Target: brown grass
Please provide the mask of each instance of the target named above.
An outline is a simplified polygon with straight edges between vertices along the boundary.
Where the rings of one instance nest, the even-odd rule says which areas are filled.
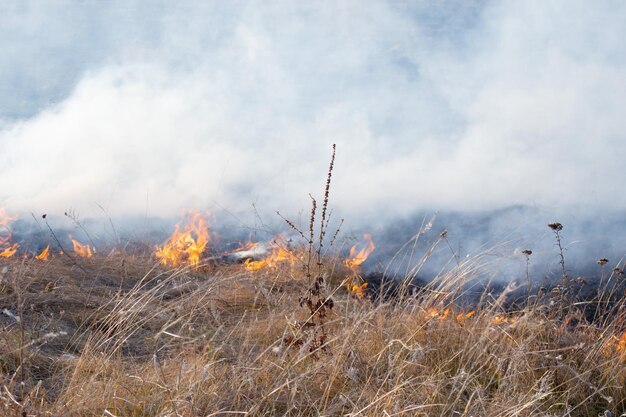
[[[329,338],[326,353],[285,344],[285,339],[302,337],[297,323],[307,319],[308,309],[298,306],[298,299],[307,288],[307,278],[300,268],[285,268],[251,273],[239,265],[204,265],[198,268],[161,269],[152,258],[118,253],[108,256],[100,254],[91,259],[79,259],[82,269],[60,257],[45,263],[33,260],[2,260],[0,271],[0,416],[164,416],[259,415],[469,416],[596,416],[608,410],[618,417],[626,408],[626,354],[616,342],[624,328],[619,314],[600,327],[571,319],[577,314],[574,307],[564,321],[543,304],[510,315],[501,310],[502,299],[484,302],[473,317],[457,320],[458,311],[450,304],[471,274],[472,268],[458,269],[441,278],[431,289],[445,288],[445,296],[435,291],[386,303],[354,300],[345,293],[341,273],[333,270],[334,261],[326,262],[328,291],[336,303],[325,324]],[[495,316],[506,317],[506,322],[494,324]],[[445,308],[452,308],[443,319]]]

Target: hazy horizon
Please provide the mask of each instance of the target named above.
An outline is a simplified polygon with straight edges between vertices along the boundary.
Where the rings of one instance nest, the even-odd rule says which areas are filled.
[[[358,2],[299,4],[288,2],[184,2],[176,6],[163,2],[53,2],[3,2],[0,20],[0,56],[5,64],[0,71],[0,204],[13,211],[61,213],[70,206],[87,215],[98,215],[97,202],[114,215],[176,216],[183,209],[193,208],[249,211],[252,204],[270,212],[279,209],[294,213],[307,207],[308,192],[320,193],[332,143],[339,145],[332,202],[343,215],[356,217],[405,216],[419,210],[489,210],[518,204],[559,209],[570,206],[588,207],[592,211],[625,209],[626,195],[622,190],[626,96],[625,4],[619,2],[575,3],[562,1],[518,3],[502,2],[369,2],[365,8]]]

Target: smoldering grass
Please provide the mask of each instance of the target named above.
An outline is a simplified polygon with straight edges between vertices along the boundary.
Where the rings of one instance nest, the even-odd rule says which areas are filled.
[[[270,276],[247,274],[237,265],[201,270],[186,268],[163,270],[148,259],[129,257],[132,284],[122,292],[94,279],[90,293],[84,285],[85,277],[56,257],[45,271],[25,266],[20,279],[27,284],[25,300],[66,310],[52,321],[38,319],[38,310],[23,309],[27,354],[24,391],[20,393],[16,385],[7,384],[20,363],[15,355],[2,355],[0,365],[1,402],[6,400],[7,410],[24,410],[27,414],[100,415],[107,409],[112,415],[230,415],[237,412],[252,415],[464,415],[547,416],[566,413],[572,416],[593,416],[608,409],[618,416],[626,406],[624,355],[620,343],[623,329],[617,317],[601,326],[592,324],[568,327],[540,308],[513,312],[504,311],[509,291],[485,300],[469,318],[459,319],[469,312],[454,304],[489,257],[463,260],[459,269],[445,272],[430,288],[401,302],[355,303],[338,290],[331,293],[336,300],[334,316],[325,323],[331,355],[316,355],[307,349],[289,349],[281,343],[286,334],[285,316],[297,323],[307,319],[308,312],[300,310],[294,300],[301,288],[286,278],[277,285]],[[65,326],[64,344],[28,343],[47,333],[46,326]],[[58,288],[49,293],[36,292],[52,274],[67,276]],[[0,330],[2,347],[20,340],[14,325]],[[119,262],[102,256],[95,260],[107,263],[106,270],[114,274]],[[429,307],[450,308],[449,314],[431,315]],[[81,300],[85,301],[54,305],[54,298]],[[0,294],[2,302],[10,301],[15,294]],[[304,273],[295,271],[293,279],[304,281]]]
[[[48,222],[47,218],[47,214],[42,214],[42,218],[47,227],[49,231],[50,235],[56,243],[61,253],[70,260],[73,264],[84,272],[87,273],[84,267],[77,262],[68,252],[63,246],[60,241],[53,229]]]
[[[614,291],[604,297],[615,302],[602,321],[582,321],[576,303],[567,306],[567,315],[559,316],[538,301],[518,311],[507,306],[517,287],[512,285],[497,293],[484,291],[475,306],[462,307],[475,280],[489,267],[491,248],[467,258],[455,260],[455,254],[430,283],[421,287],[410,286],[446,236],[441,234],[422,254],[417,252],[417,242],[433,225],[428,220],[393,260],[406,262],[386,268],[405,272],[395,299],[381,297],[375,302],[356,303],[342,291],[342,286],[329,287],[337,261],[311,242],[327,235],[314,233],[315,219],[328,228],[330,214],[316,217],[317,204],[312,197],[312,211],[307,240],[309,262],[286,273],[250,275],[239,265],[218,265],[164,269],[152,257],[123,255],[97,256],[82,274],[56,257],[44,268],[36,268],[28,260],[8,260],[15,288],[0,287],[0,303],[18,314],[21,329],[14,320],[0,328],[0,405],[11,415],[243,415],[350,415],[357,416],[403,415],[594,416],[608,409],[617,416],[626,409],[626,321],[624,300]],[[60,281],[48,291],[43,290],[52,278]],[[328,268],[312,274],[316,263]]]
[[[85,235],[88,239],[91,245],[94,249],[98,249],[97,248],[90,234],[81,220],[79,214],[75,210],[71,208],[64,212],[64,216],[71,220]]]

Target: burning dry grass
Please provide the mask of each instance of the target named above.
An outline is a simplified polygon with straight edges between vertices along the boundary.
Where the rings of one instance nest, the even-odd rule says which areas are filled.
[[[175,226],[175,230],[166,243],[161,247],[157,247],[156,256],[163,265],[176,267],[182,264],[187,264],[195,266],[199,264],[201,255],[205,249],[210,240],[210,236],[207,221],[200,212],[193,212],[188,215],[187,225],[183,226],[179,223]]]
[[[298,415],[436,416],[596,416],[608,409],[618,416],[626,410],[626,341],[622,312],[600,326],[584,323],[573,308],[565,319],[555,314],[544,304],[516,312],[502,310],[504,295],[469,312],[454,306],[434,288],[450,290],[464,275],[444,277],[420,297],[401,297],[380,304],[348,296],[344,286],[351,273],[326,281],[336,303],[326,323],[328,337],[326,353],[308,348],[309,339],[296,346],[285,342],[304,337],[300,325],[310,312],[298,304],[305,278],[299,269],[284,265],[257,271],[247,271],[245,265],[203,265],[166,269],[148,257],[117,252],[108,256],[100,253],[78,260],[81,268],[60,256],[47,261],[4,259],[0,267],[0,415],[115,416]]]

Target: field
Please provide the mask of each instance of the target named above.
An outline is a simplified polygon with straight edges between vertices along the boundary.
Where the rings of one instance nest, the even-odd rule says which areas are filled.
[[[333,417],[626,417],[626,1],[383,0],[301,1],[286,0],[0,0],[0,417]]]
[[[626,342],[623,305],[619,301],[591,320],[584,319],[580,303],[563,304],[564,298],[549,292],[543,296],[531,295],[527,304],[512,312],[507,288],[499,294],[485,294],[472,309],[458,307],[464,286],[471,278],[473,264],[462,264],[411,295],[399,289],[391,298],[358,293],[367,287],[355,283],[357,266],[328,254],[311,282],[311,274],[298,261],[307,257],[307,247],[293,250],[294,259],[262,265],[205,261],[173,267],[158,261],[150,251],[112,251],[85,257],[54,256],[46,261],[22,257],[0,258],[0,416],[192,416],[237,415],[490,416],[576,416],[621,415],[626,409]],[[611,274],[612,280],[624,279],[619,270]]]
[[[610,269],[607,258],[598,260],[599,277],[574,278],[566,267],[561,223],[550,223],[562,275],[543,287],[528,272],[532,250],[524,250],[527,275],[498,289],[485,283],[480,272],[488,255],[462,259],[451,248],[444,230],[424,253],[416,253],[422,229],[397,254],[409,266],[403,274],[364,274],[363,264],[377,247],[368,233],[346,253],[337,242],[343,220],[330,229],[329,195],[334,159],[333,154],[320,207],[314,197],[307,229],[283,217],[295,240],[279,235],[269,242],[248,242],[228,251],[218,250],[205,217],[200,212],[190,212],[163,244],[126,241],[97,248],[80,219],[71,212],[65,214],[88,239],[84,244],[54,230],[43,216],[53,244],[38,252],[17,243],[10,224],[18,217],[5,215],[0,220],[3,230],[0,251],[0,416],[180,416],[281,415],[298,416],[339,415],[364,416],[626,416],[626,303],[623,263]],[[447,244],[453,252],[449,264],[436,276],[420,281],[420,271],[438,245]]]

